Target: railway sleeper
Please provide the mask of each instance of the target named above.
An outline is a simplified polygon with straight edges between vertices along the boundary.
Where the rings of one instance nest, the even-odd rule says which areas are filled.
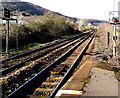
[[[61,80],[59,78],[57,79],[48,78],[46,81],[47,82],[51,81],[52,82],[59,82]]]
[[[52,77],[48,77],[46,81],[57,82],[58,82],[64,77],[56,77],[50,76]]]
[[[50,82],[43,82],[41,86],[39,87],[44,88],[53,88],[57,86],[58,82],[52,82],[48,81]]]
[[[78,54],[71,54],[71,57],[76,58],[77,58]]]
[[[55,75],[58,74],[58,75],[61,74],[62,70],[63,72],[66,67],[67,69],[67,65],[66,65],[60,64],[62,65],[57,65],[57,67],[52,71],[49,72],[53,75],[54,73]]]
[[[71,66],[75,60],[68,59],[64,62],[71,63]]]
[[[30,97],[30,98],[34,97],[38,96],[36,97],[41,96],[45,96],[43,97],[47,96],[46,97],[50,95],[54,89],[51,89],[47,88],[49,89],[41,88],[37,88],[32,96],[31,94]]]
[[[80,51],[75,51],[73,54],[79,55],[80,53]]]
[[[70,56],[70,57],[67,58],[71,60],[76,60],[76,57],[74,57]]]

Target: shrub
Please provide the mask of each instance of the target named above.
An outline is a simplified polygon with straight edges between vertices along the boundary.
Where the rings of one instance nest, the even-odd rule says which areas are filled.
[[[24,24],[16,24],[14,23],[10,24],[10,28],[9,43],[10,48],[12,48],[16,47],[16,44],[18,40],[19,46],[22,46],[29,43],[35,43],[50,41],[55,38],[58,37],[58,38],[64,35],[73,34],[74,34],[74,32],[73,25],[70,25],[65,22],[66,18],[62,16],[59,16],[50,12],[49,14],[49,12],[47,13],[38,20],[34,21],[30,23]],[[6,25],[2,26],[3,31],[2,34],[3,48],[5,48],[5,26]]]

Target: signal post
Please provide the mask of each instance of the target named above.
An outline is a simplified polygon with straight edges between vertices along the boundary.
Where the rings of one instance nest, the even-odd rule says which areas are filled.
[[[9,41],[9,26],[10,14],[10,10],[6,8],[4,8],[4,15],[3,20],[6,20],[6,52],[8,55],[8,51]]]
[[[113,38],[113,57],[116,57],[117,56],[116,51],[117,53],[117,40],[116,29],[116,25],[119,24],[120,24],[118,19],[114,19],[113,21],[114,21],[113,25],[114,23],[114,27]]]
[[[17,22],[17,19],[14,19],[10,18],[10,10],[6,8],[4,8],[4,18],[3,16],[2,20],[6,20],[6,54],[10,53],[8,52],[9,48],[9,30],[10,32],[9,27],[9,21],[12,20],[16,20]]]
[[[120,12],[120,11],[110,11],[109,14],[109,18],[110,24],[113,24],[114,26],[113,39],[113,58],[114,58],[118,55],[116,54],[117,52],[117,38],[116,29],[116,25],[120,24],[120,20],[119,22],[120,17],[118,15]],[[110,19],[111,17],[111,15],[113,15],[112,19]],[[117,17],[114,16],[117,14]]]

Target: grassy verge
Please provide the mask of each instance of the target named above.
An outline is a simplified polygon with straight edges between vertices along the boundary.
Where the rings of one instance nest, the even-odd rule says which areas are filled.
[[[22,47],[10,49],[9,52],[10,54],[14,54],[22,52],[29,50],[31,50],[35,48],[39,48],[37,47],[41,46],[45,44],[35,43],[30,43],[30,44],[22,46]]]
[[[9,49],[9,55],[13,55],[25,52],[31,50],[36,49],[34,48],[38,48],[43,45],[45,44],[35,43],[30,43],[32,44],[25,45],[18,48],[15,48]],[[5,50],[2,50],[3,57],[5,54],[6,56]]]
[[[21,53],[27,51],[32,50],[36,48],[40,48],[39,47],[44,45],[50,42],[45,42],[47,43],[31,43],[27,45],[22,46],[18,48],[15,48],[9,49],[9,54],[16,54]],[[55,41],[61,39],[69,38],[74,36],[78,34],[75,34],[73,35],[61,36],[60,38],[56,38],[51,41]],[[5,54],[5,50],[3,50],[2,53]]]

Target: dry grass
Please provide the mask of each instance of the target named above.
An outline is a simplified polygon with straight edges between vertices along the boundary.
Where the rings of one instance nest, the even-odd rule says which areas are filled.
[[[111,66],[110,68],[111,65],[105,62],[104,62],[99,61],[95,63],[96,68],[97,67],[105,70],[114,71],[114,70]]]

